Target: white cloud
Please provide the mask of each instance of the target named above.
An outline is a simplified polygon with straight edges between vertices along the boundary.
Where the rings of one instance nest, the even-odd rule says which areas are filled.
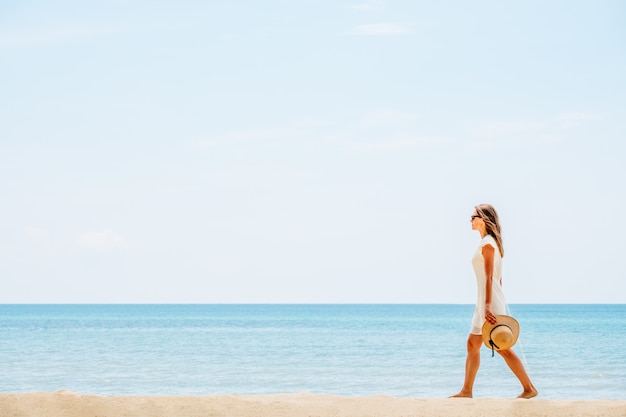
[[[472,146],[483,147],[505,146],[510,147],[523,147],[543,143],[552,143],[565,140],[570,132],[591,121],[599,120],[600,116],[587,113],[563,113],[553,117],[541,120],[534,120],[530,119],[520,120],[488,121],[471,121],[465,130],[473,139]]]
[[[392,151],[446,145],[449,141],[446,137],[426,135],[420,127],[418,114],[414,113],[390,109],[379,109],[364,113],[356,122],[349,125],[343,133],[343,138],[337,137],[335,139],[351,149],[359,151]]]
[[[188,29],[188,25],[176,24],[170,24],[166,25],[157,23],[140,25],[126,26],[109,25],[87,24],[73,24],[69,23],[64,25],[60,24],[46,27],[22,28],[18,30],[0,32],[0,48],[16,48],[46,46],[62,44],[70,42],[90,40],[98,37],[119,35],[132,36],[137,34]]]
[[[401,150],[420,147],[441,145],[447,142],[445,139],[433,137],[427,137],[409,136],[403,137],[401,135],[397,137],[385,140],[370,142],[362,142],[352,141],[350,147],[355,150],[364,151],[386,151]]]
[[[76,246],[84,250],[100,252],[117,251],[124,251],[129,249],[129,244],[126,238],[117,234],[110,230],[100,232],[90,232],[82,234],[76,237],[75,242]]]
[[[300,120],[289,125],[270,128],[254,128],[234,130],[206,138],[193,140],[192,147],[198,149],[208,149],[231,146],[240,146],[244,144],[252,144],[273,146],[278,145],[292,145],[308,147],[337,147],[359,151],[384,150],[389,151],[412,148],[437,146],[450,143],[450,139],[443,137],[434,137],[422,132],[418,123],[419,115],[414,113],[390,109],[378,109],[365,112],[353,118],[345,117],[335,120],[325,120],[312,119]]]
[[[403,125],[415,121],[417,117],[415,114],[394,110],[377,110],[366,113],[363,123],[369,126],[394,126]]]
[[[598,115],[589,113],[580,113],[572,112],[570,113],[563,113],[559,115],[555,118],[555,122],[557,125],[557,129],[562,130],[566,130],[578,127],[588,122],[602,119]]]
[[[300,119],[290,124],[283,126],[264,128],[254,128],[238,129],[214,135],[193,139],[190,142],[191,146],[196,149],[214,148],[224,146],[253,142],[257,143],[274,144],[287,141],[311,139],[317,136],[320,130],[333,125],[332,123],[315,119]]]
[[[407,25],[399,23],[377,23],[375,24],[366,24],[357,26],[353,29],[345,34],[347,35],[362,36],[377,36],[400,35],[409,35],[412,31]]]
[[[537,121],[527,120],[518,120],[514,121],[499,121],[481,122],[467,129],[475,136],[485,138],[496,138],[511,137],[521,135],[533,134],[545,128],[545,123]]]
[[[295,139],[307,133],[295,127],[285,127],[283,128],[255,128],[235,130],[218,135],[201,139],[197,139],[192,142],[195,148],[211,148],[251,141],[270,143],[277,140],[289,139],[290,138]]]

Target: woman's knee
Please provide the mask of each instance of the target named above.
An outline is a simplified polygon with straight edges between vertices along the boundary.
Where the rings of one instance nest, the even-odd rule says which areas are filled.
[[[482,343],[482,336],[478,335],[471,335],[468,337],[467,344],[467,348],[468,352],[474,352],[479,351]]]

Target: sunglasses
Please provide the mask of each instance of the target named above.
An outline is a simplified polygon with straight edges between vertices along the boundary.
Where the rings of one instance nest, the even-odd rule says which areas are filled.
[[[477,215],[472,215],[471,217],[471,221],[472,221],[477,218],[481,218],[481,216]]]

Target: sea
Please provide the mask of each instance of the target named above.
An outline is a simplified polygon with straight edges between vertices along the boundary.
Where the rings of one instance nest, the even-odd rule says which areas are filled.
[[[104,395],[189,395],[307,393],[356,397],[380,395],[419,398],[447,397],[459,391],[463,383],[467,336],[474,305],[325,305],[221,305],[0,305],[0,393],[50,392],[67,390],[78,393]],[[520,304],[510,306],[511,314],[520,321],[521,335],[514,349],[522,359],[542,399],[626,399],[626,305],[570,305]],[[474,397],[504,398],[517,396],[523,390],[500,356],[483,347],[480,368],[474,388]]]

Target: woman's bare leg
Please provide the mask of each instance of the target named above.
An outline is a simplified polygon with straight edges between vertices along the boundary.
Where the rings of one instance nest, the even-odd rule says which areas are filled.
[[[521,383],[524,391],[517,398],[524,398],[528,399],[537,396],[538,392],[532,383],[520,359],[512,349],[497,352],[502,356],[509,367]]]
[[[472,398],[473,394],[473,384],[480,365],[480,350],[482,343],[482,336],[478,335],[470,334],[467,341],[467,354],[465,370],[465,377],[462,390],[458,393],[452,396],[452,398]]]

